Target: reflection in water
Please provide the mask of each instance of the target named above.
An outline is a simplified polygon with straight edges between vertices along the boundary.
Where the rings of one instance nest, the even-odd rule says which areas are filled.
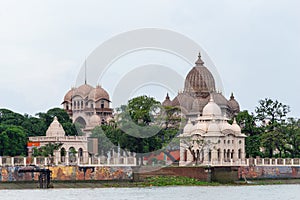
[[[177,199],[184,200],[196,199],[219,200],[219,199],[226,200],[271,200],[284,199],[295,200],[299,199],[300,193],[300,185],[268,185],[266,186],[226,186],[204,187],[160,187],[138,188],[109,188],[87,189],[60,189],[38,190],[0,190],[0,199],[11,200],[21,200],[19,199],[30,200],[36,199],[43,200],[54,200],[61,199],[70,200],[77,199],[94,200],[99,199],[103,200],[110,199],[121,199],[125,200],[134,199],[148,200],[152,199],[171,200]]]

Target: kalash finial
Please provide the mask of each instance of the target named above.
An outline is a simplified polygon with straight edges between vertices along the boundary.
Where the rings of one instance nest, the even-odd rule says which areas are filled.
[[[198,66],[202,66],[204,63],[204,62],[201,58],[201,53],[199,52],[198,56],[198,60],[194,63]]]

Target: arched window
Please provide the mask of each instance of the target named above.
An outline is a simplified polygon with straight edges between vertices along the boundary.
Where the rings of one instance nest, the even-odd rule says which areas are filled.
[[[238,152],[238,159],[241,159],[242,155],[241,156],[242,152],[241,154],[241,149],[239,149]]]
[[[61,148],[60,153],[61,158],[61,162],[65,162],[66,151],[65,148]]]
[[[101,100],[101,109],[105,108],[104,107],[104,100]]]

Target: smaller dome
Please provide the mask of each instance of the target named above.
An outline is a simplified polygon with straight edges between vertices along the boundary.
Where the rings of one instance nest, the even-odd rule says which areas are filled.
[[[109,100],[109,95],[101,86],[97,85],[95,89],[91,90],[91,91],[88,96],[88,98],[93,100],[96,101],[100,99],[104,99]]]
[[[167,92],[167,95],[165,99],[162,103],[163,106],[172,106],[172,101],[171,103],[170,98]]]
[[[64,98],[64,102],[71,102],[72,101],[72,97],[75,91],[75,89],[73,88],[67,92]]]
[[[230,125],[225,119],[221,125],[221,131],[228,130],[232,130],[232,125]]]
[[[74,94],[74,96],[77,95],[81,96],[83,98],[87,97],[89,94],[94,88],[91,86],[87,84],[84,84],[77,88]]]
[[[193,125],[190,120],[191,119],[189,119],[183,130],[184,135],[186,133],[190,133],[193,127]]]
[[[229,102],[228,100],[228,105],[232,111],[236,113],[240,112],[240,107],[238,103],[235,99],[233,95],[233,94],[232,92]]]
[[[209,125],[208,128],[207,133],[210,134],[220,134],[220,129],[217,123],[213,120]]]
[[[100,117],[98,115],[94,114],[95,115],[92,115],[89,121],[91,127],[95,127],[99,125],[100,125],[101,121]]]
[[[235,118],[234,121],[232,125],[232,130],[237,133],[241,133],[241,129],[239,125],[237,123]]]
[[[56,116],[55,116],[53,121],[48,128],[46,132],[46,136],[49,137],[63,137],[65,136],[65,132],[62,126],[59,122]]]
[[[222,114],[220,107],[215,103],[213,97],[211,96],[210,100],[207,105],[203,108],[203,112],[202,115],[205,116],[221,116]]]
[[[187,111],[191,110],[194,99],[194,98],[184,93],[180,93],[173,99],[172,104],[172,106],[176,106],[186,109]]]
[[[193,127],[192,131],[197,131],[195,130],[200,131],[206,132],[207,130],[207,124],[203,121],[198,121]]]

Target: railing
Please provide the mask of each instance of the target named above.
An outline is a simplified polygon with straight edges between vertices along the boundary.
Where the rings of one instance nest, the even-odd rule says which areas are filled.
[[[31,165],[42,166],[56,166],[60,165],[69,166],[76,166],[74,165],[83,166],[136,166],[136,161],[135,157],[132,156],[128,157],[124,157],[124,156],[108,158],[104,156],[98,157],[89,157],[87,162],[84,162],[82,157],[77,157],[77,156],[73,158],[63,157],[59,161],[57,158],[53,157],[9,157],[3,156],[5,157],[0,157],[0,167],[3,166],[27,166]]]
[[[202,166],[300,166],[300,158],[261,158],[257,157],[259,158],[250,158],[243,160],[240,159],[236,160],[231,159],[226,161],[221,160],[217,161],[206,161],[197,163],[195,162],[180,161],[179,164],[181,166],[193,165]]]

